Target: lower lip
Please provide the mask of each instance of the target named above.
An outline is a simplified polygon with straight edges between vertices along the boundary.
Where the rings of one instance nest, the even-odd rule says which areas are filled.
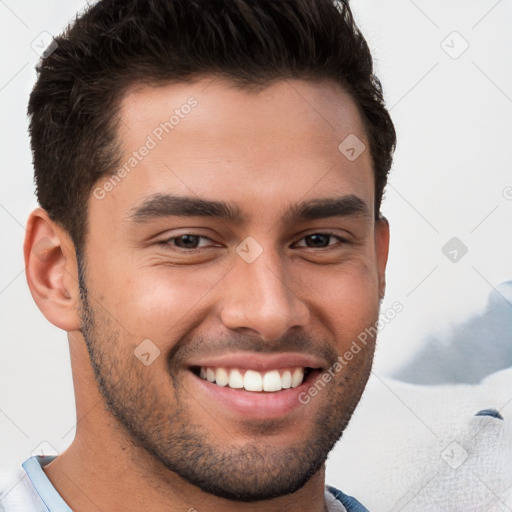
[[[296,409],[304,405],[299,399],[302,393],[305,393],[320,374],[320,370],[313,370],[302,384],[294,388],[290,388],[274,392],[254,392],[241,389],[234,389],[227,386],[222,387],[201,378],[192,372],[189,372],[193,378],[194,382],[207,397],[222,406],[239,415],[253,419],[269,419],[282,417],[290,413]]]

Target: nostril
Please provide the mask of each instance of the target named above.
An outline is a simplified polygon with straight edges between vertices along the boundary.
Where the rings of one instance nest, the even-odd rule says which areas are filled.
[[[475,416],[488,416],[493,417],[497,419],[504,420],[504,419],[500,413],[495,409],[484,409],[475,414]]]

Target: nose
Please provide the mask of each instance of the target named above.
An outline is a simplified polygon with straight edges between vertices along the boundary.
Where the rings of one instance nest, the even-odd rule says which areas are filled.
[[[297,294],[300,283],[294,282],[290,279],[290,272],[286,265],[274,251],[266,250],[254,261],[249,263],[238,257],[235,258],[234,267],[223,280],[223,295],[221,314],[222,323],[228,328],[251,335],[256,335],[267,341],[277,339],[285,335],[288,330],[294,327],[305,327],[309,321],[309,309]]]

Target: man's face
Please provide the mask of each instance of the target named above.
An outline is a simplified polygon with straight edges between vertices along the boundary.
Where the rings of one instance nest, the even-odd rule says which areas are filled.
[[[82,331],[100,389],[108,408],[132,442],[144,449],[148,457],[206,491],[232,500],[251,501],[273,498],[299,489],[319,470],[347,423],[369,377],[375,342],[371,338],[347,365],[335,364],[361,332],[377,321],[387,249],[386,227],[374,221],[374,183],[369,148],[356,107],[348,95],[332,83],[279,81],[257,93],[242,90],[227,82],[206,79],[191,83],[133,90],[123,98],[118,134],[126,167],[109,186],[100,180],[89,202],[89,223],[82,278]],[[337,148],[352,133],[367,146],[354,161]],[[332,378],[311,396],[307,391],[330,369]],[[216,202],[200,211],[195,203],[199,200]],[[325,199],[340,201],[326,208]],[[275,391],[256,390],[260,384]],[[175,199],[190,198],[184,205]]]

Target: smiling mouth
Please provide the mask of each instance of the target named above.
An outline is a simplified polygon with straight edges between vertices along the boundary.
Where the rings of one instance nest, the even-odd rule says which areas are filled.
[[[276,392],[300,386],[312,373],[321,370],[302,366],[274,369],[262,372],[244,368],[209,367],[201,366],[192,366],[190,369],[194,374],[204,380],[221,387],[228,387],[234,389],[263,393],[268,392]]]

